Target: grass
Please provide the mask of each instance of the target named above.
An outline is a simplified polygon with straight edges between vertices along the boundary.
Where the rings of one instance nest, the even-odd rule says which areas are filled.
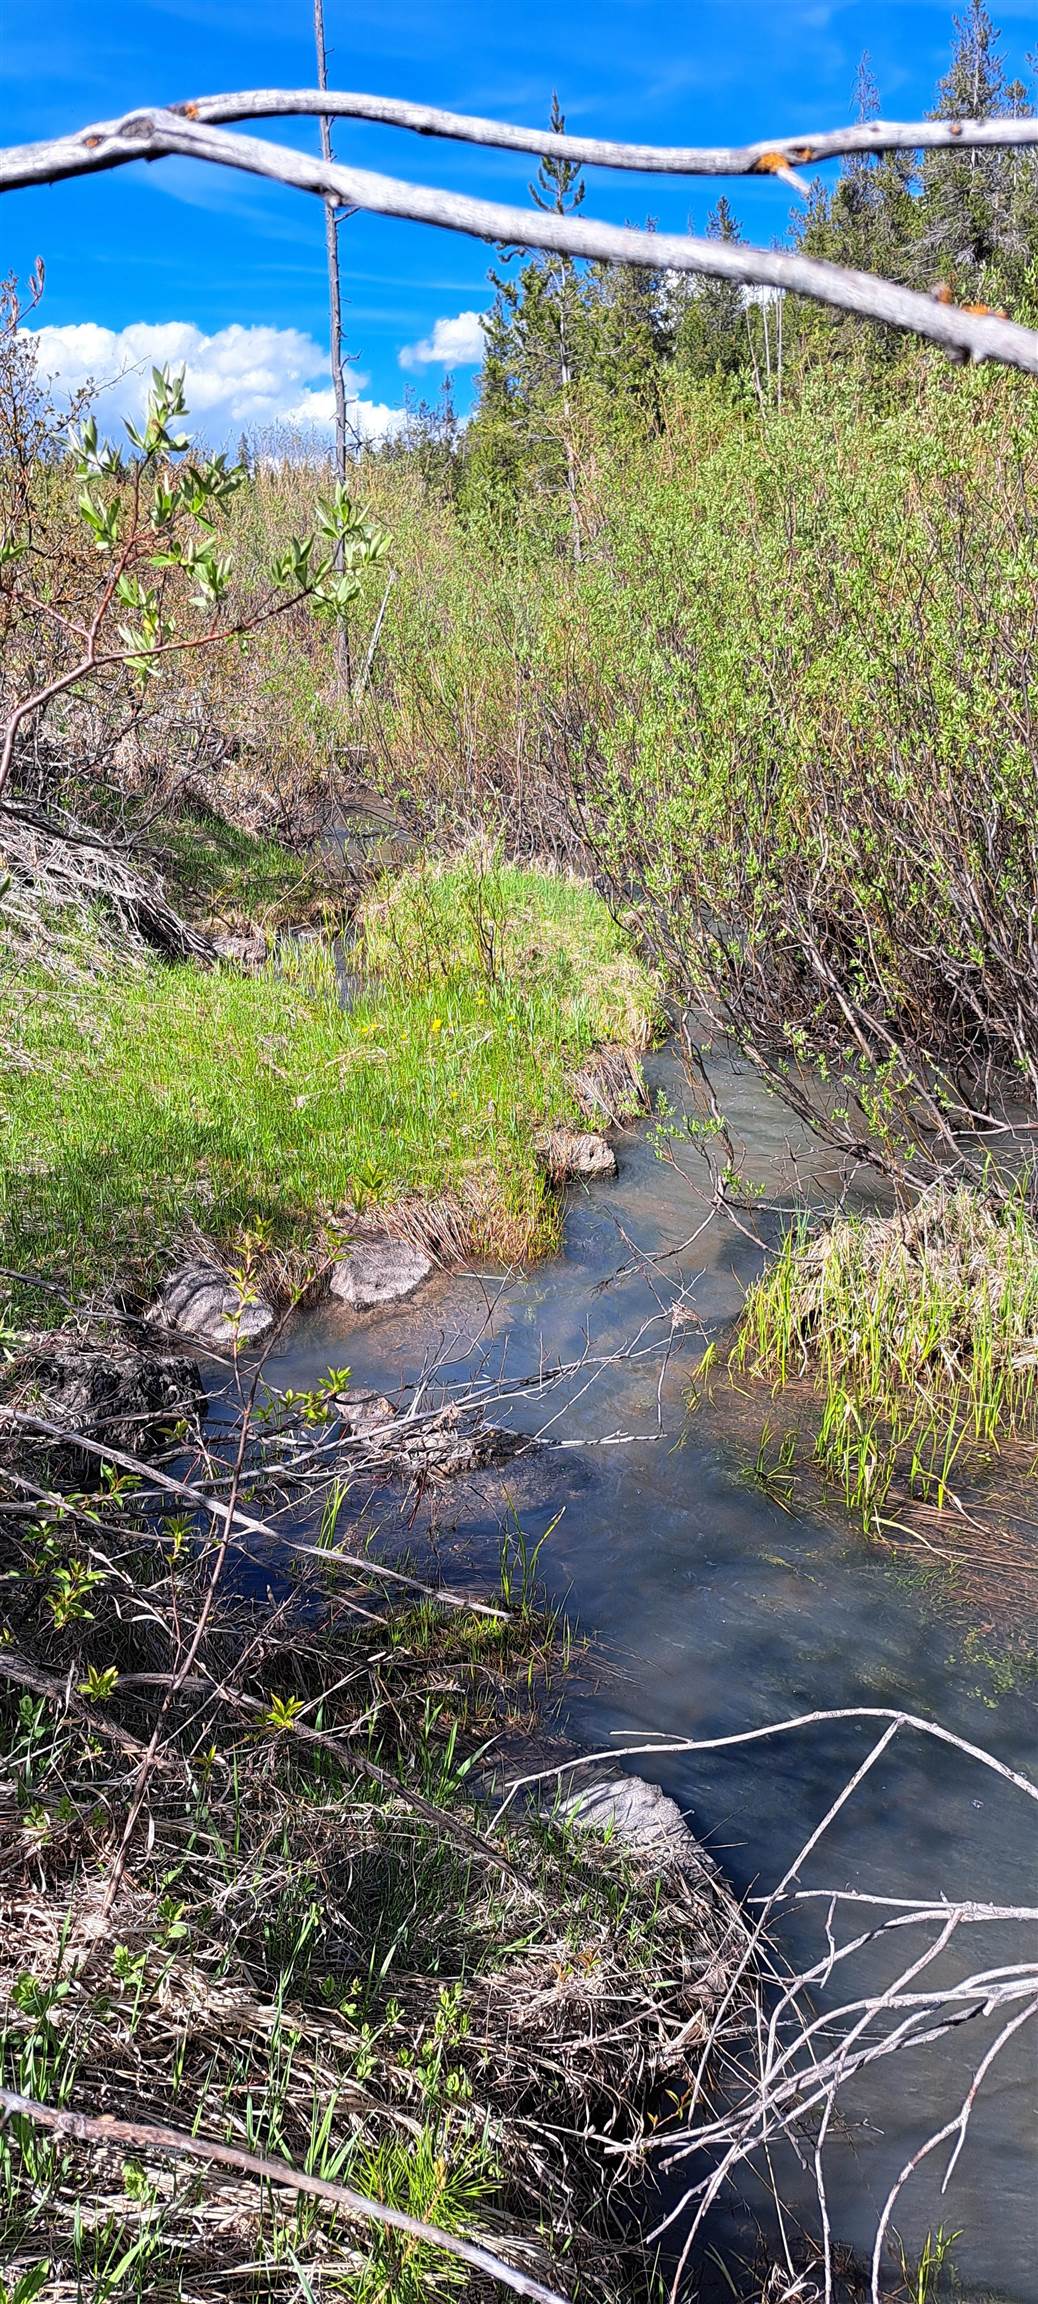
[[[4,1262],[10,1269],[55,1267],[74,1294],[119,1277],[148,1286],[183,1239],[198,1231],[228,1253],[319,1251],[323,1224],[345,1208],[453,1195],[462,1209],[471,1250],[517,1261],[547,1249],[558,1239],[559,1211],[534,1154],[533,1132],[547,1118],[577,1117],[568,1077],[599,1041],[646,1038],[653,992],[593,890],[572,880],[470,860],[450,870],[414,874],[375,893],[361,930],[359,958],[380,976],[344,1011],[331,954],[304,946],[256,977],[179,965],[111,966],[85,985],[37,972],[11,974],[5,988],[0,1185]]]
[[[268,927],[304,921],[324,912],[341,915],[344,902],[330,865],[325,867],[309,852],[293,851],[275,839],[250,833],[206,809],[182,812],[173,822],[163,825],[155,857],[173,897],[188,913],[230,925],[255,921]]]
[[[1038,1228],[1022,1193],[1000,1202],[964,1187],[932,1189],[910,1210],[888,1218],[842,1217],[816,1235],[803,1222],[787,1234],[776,1260],[748,1294],[733,1365],[781,1386],[807,1377],[818,1405],[814,1463],[868,1527],[877,1528],[888,1508],[904,1499],[943,1509],[966,1474],[1008,1442],[1038,1440]]]

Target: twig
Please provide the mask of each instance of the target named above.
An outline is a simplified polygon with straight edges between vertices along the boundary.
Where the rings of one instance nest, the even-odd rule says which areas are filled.
[[[207,1625],[211,1616],[231,1540],[232,1517],[238,1498],[259,1375],[258,1368],[241,1415],[227,1515],[194,1631],[186,1653],[175,1669],[162,1698],[148,1747],[143,1757],[113,1866],[105,1888],[101,1916],[105,1920],[112,1908],[124,1871],[132,1835],[146,1797],[149,1779],[156,1762],[162,1730],[182,1681],[189,1677],[200,1650]]]
[[[66,1679],[46,1672],[9,1650],[0,1648],[0,1677],[37,1695],[57,1701],[77,1721],[136,1759],[145,1757],[149,1748],[95,1706],[80,1701],[71,1690],[71,1675]]]
[[[279,1541],[277,1531],[266,1521],[256,1519],[238,1509],[237,1501],[246,1433],[242,1431],[229,1501],[215,1498],[191,1482],[179,1480],[127,1452],[76,1434],[76,1445],[122,1469],[147,1477],[159,1488],[195,1505],[224,1526],[205,1602],[186,1659],[171,1681],[144,1760],[154,1753],[162,1723],[182,1678],[190,1673],[198,1652],[232,1533],[260,1536],[271,1542]],[[472,1856],[508,1875],[527,1890],[531,1886],[511,1860],[488,1839],[469,1828],[354,1749],[349,1759],[357,1771],[396,1795],[439,1832],[463,1845]],[[67,1429],[26,1412],[3,1407],[0,1411],[0,1424],[6,1420],[43,1436],[68,1441]],[[114,1879],[117,1888],[128,1840],[139,1812],[144,1790],[141,1786],[128,1816]],[[334,1554],[335,1559],[369,1571],[374,1566],[357,1555]],[[293,1723],[297,1731],[316,1743],[328,1742],[326,1737]],[[296,1545],[293,1549],[329,1559],[314,1547]],[[111,1883],[104,1910],[108,1911],[115,1889]],[[242,1420],[247,1429],[248,1414]]]

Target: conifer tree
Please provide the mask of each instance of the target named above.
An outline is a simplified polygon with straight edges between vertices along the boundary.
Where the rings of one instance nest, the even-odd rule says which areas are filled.
[[[487,352],[482,373],[480,405],[476,422],[484,437],[472,443],[471,483],[487,470],[487,453],[511,492],[523,471],[541,484],[562,478],[568,503],[571,543],[575,559],[581,554],[576,417],[576,391],[585,318],[580,270],[572,257],[549,251],[525,260],[516,273],[490,272],[495,298],[486,326]],[[585,189],[580,165],[563,158],[545,157],[529,190],[538,208],[556,215],[570,215],[582,204]],[[554,93],[549,122],[554,133],[564,133],[566,120]],[[503,249],[504,263],[512,263],[516,251]]]
[[[691,378],[713,375],[732,376],[745,367],[748,355],[745,294],[739,283],[705,275],[684,275],[670,285],[674,361],[678,372]],[[707,221],[707,237],[737,243],[743,235],[728,199],[721,194]]]
[[[912,285],[916,281],[920,219],[917,158],[911,152],[847,155],[832,191],[818,184],[805,211],[793,219],[793,238],[805,253]],[[867,53],[859,61],[855,87],[855,117],[862,122],[879,116],[879,95]],[[841,329],[846,325],[840,316],[817,313],[814,326]],[[891,331],[885,333],[888,351],[898,351]]]
[[[584,285],[583,362],[585,376],[602,404],[610,430],[655,424],[659,419],[663,378],[673,350],[671,315],[664,277],[658,269],[598,263],[592,265]]]
[[[927,153],[923,166],[920,247],[934,284],[945,283],[958,300],[997,301],[1001,296],[1012,297],[1027,267],[1028,252],[1019,207],[1020,162],[1012,151],[976,149]],[[1019,82],[1008,83],[998,50],[1002,34],[994,26],[985,0],[971,0],[965,15],[954,18],[955,44],[950,65],[939,85],[933,117],[943,119],[1003,117],[1025,108],[1026,92]]]

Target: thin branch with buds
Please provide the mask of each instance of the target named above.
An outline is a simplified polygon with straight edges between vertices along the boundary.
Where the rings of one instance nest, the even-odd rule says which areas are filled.
[[[932,1720],[878,1707],[838,1707],[720,1737],[663,1739],[616,1746],[513,1781],[493,1821],[492,1830],[522,1786],[573,1778],[589,1762],[733,1749],[799,1729],[853,1720],[886,1724],[773,1889],[765,1896],[728,1990],[753,1988],[759,1996],[756,2054],[740,2091],[704,2121],[689,2120],[682,2135],[660,2136],[656,2146],[672,2164],[693,2155],[708,2172],[684,2187],[651,2238],[680,2222],[684,2227],[680,2258],[670,2293],[673,2304],[703,2221],[726,2184],[748,2163],[761,2163],[774,2188],[771,2154],[780,2140],[795,2145],[813,2175],[818,2203],[823,2297],[834,2292],[833,2240],[822,2153],[839,2098],[849,2081],[889,2058],[936,2042],[993,2017],[1003,2020],[974,2065],[957,2111],[925,2137],[900,2168],[879,2214],[872,2253],[870,2304],[883,2304],[883,2254],[898,2200],[917,2169],[945,2144],[951,2146],[941,2188],[946,2192],[963,2148],[978,2095],[999,2057],[1038,2011],[1038,1967],[1033,1956],[1033,1908],[971,1899],[925,1900],[798,1884],[803,1866],[898,1734],[906,1731],[932,1738],[992,1772],[1032,1802],[1038,1802],[1038,1786],[988,1752]],[[950,1978],[932,1972],[962,1927],[1002,1927],[1016,1922],[1028,1928],[1026,1957]],[[855,1955],[900,1944],[905,1929],[924,1932],[926,1942],[879,1987],[818,2008],[817,1996]],[[811,1901],[824,1905],[824,1949],[819,1958],[784,1978],[776,1965],[774,1932],[785,1907]],[[687,2100],[698,2114],[702,2088],[694,2080]],[[841,1936],[841,1914],[849,1908],[853,1932]],[[713,2047],[709,2036],[701,2051],[704,2071]],[[801,2149],[805,2130],[814,2136],[805,2159]],[[863,1906],[870,1915],[864,1928],[855,1923]],[[714,2020],[725,2021],[727,1991]],[[774,1993],[769,2013],[763,1996],[770,1986]]]

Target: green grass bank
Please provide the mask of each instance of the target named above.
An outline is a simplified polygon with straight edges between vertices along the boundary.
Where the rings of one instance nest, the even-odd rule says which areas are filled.
[[[55,1272],[75,1296],[119,1279],[147,1287],[182,1242],[200,1234],[227,1254],[305,1259],[321,1253],[325,1226],[343,1209],[449,1199],[471,1252],[519,1260],[549,1249],[558,1237],[559,1209],[534,1151],[538,1125],[577,1115],[572,1074],[600,1043],[645,1045],[655,993],[594,890],[572,879],[470,857],[447,869],[421,869],[375,890],[361,916],[353,953],[358,996],[345,1007],[332,951],[318,944],[288,945],[261,974],[99,957],[92,975],[7,968],[3,992],[0,1182],[4,1262],[10,1271]]]

